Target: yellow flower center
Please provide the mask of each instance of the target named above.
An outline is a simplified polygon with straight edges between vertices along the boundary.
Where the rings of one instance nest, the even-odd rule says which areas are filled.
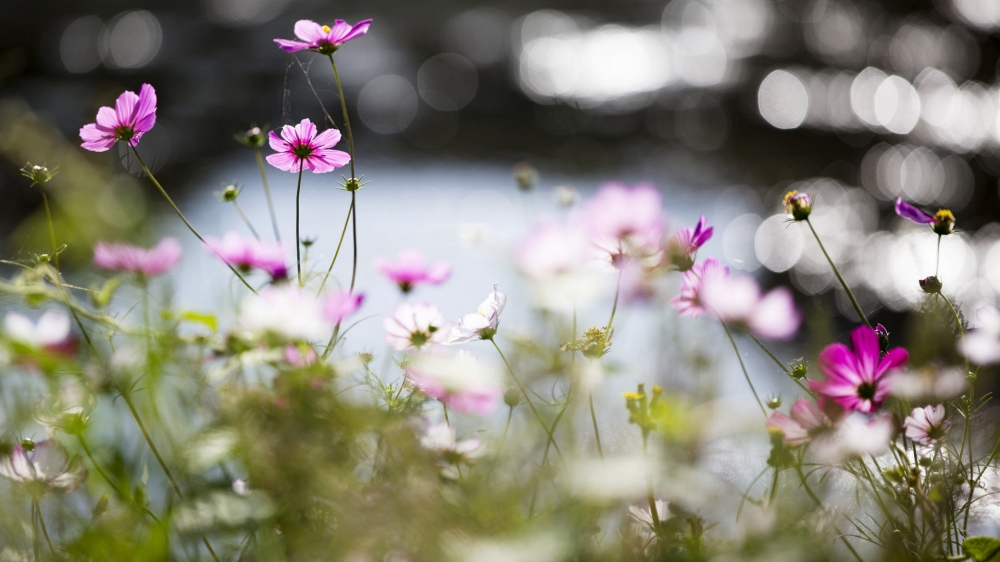
[[[329,26],[325,25],[321,27],[325,33],[330,33],[331,29]]]
[[[941,209],[937,211],[934,217],[936,221],[950,221],[954,222],[955,218],[951,211],[947,209]]]
[[[791,190],[784,195],[784,199],[783,200],[785,206],[789,205],[790,200],[798,194],[799,193],[795,190]]]

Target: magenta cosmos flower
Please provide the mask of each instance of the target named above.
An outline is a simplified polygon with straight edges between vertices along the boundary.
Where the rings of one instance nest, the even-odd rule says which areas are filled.
[[[728,276],[728,268],[724,266],[715,258],[708,258],[700,263],[696,264],[682,275],[680,294],[671,299],[671,306],[679,311],[679,315],[693,318],[708,313],[700,298],[700,293],[705,281]]]
[[[94,251],[94,263],[100,267],[106,269],[130,272],[148,278],[160,275],[168,271],[178,263],[182,254],[181,246],[175,238],[164,238],[154,247],[149,249],[120,243],[110,244],[99,242]]]
[[[228,232],[221,241],[210,236],[206,238],[205,243],[207,247],[227,264],[246,273],[255,268],[265,271],[274,279],[282,279],[287,277],[287,268],[285,262],[283,246],[279,243],[272,244],[252,238],[247,238],[235,232]]]
[[[783,435],[783,440],[786,445],[793,447],[797,447],[808,443],[819,433],[832,427],[832,423],[829,417],[810,401],[803,399],[798,399],[790,409],[791,417],[787,416],[778,410],[774,411],[768,416],[766,426],[771,431],[780,431]]]
[[[364,299],[364,295],[360,293],[356,294],[344,291],[338,291],[328,295],[324,303],[323,313],[326,320],[334,324],[340,324],[343,320],[352,315],[359,309]]]
[[[696,253],[712,236],[714,232],[714,227],[708,227],[705,216],[701,215],[699,221],[694,229],[687,227],[680,228],[670,239],[667,244],[669,258],[672,264],[682,271],[686,271],[692,267]]]
[[[131,146],[136,146],[144,133],[152,129],[155,123],[157,99],[154,88],[148,84],[143,84],[138,95],[131,91],[126,91],[118,97],[114,109],[105,106],[100,108],[96,117],[96,123],[87,124],[80,129],[80,137],[84,142],[80,145],[85,149],[96,152],[108,151],[117,141],[125,141]]]
[[[819,356],[819,367],[826,379],[821,381],[810,381],[810,386],[813,391],[831,399],[846,409],[870,414],[878,408],[891,391],[890,380],[890,372],[904,365],[908,359],[908,352],[902,348],[891,349],[881,358],[879,339],[875,331],[862,325],[851,332],[853,351],[843,344],[835,343],[826,347]]]
[[[288,52],[296,52],[304,50],[312,50],[325,55],[333,54],[342,44],[366,34],[372,22],[371,18],[364,20],[352,26],[344,21],[337,19],[333,26],[322,25],[310,20],[299,20],[294,27],[294,32],[299,41],[276,38],[274,42],[278,44],[281,49]]]
[[[929,224],[931,228],[936,234],[943,235],[949,234],[953,231],[955,224],[955,218],[952,212],[946,209],[941,209],[932,215],[914,206],[903,201],[902,198],[898,198],[895,204],[895,212],[900,216],[919,224]]]
[[[384,275],[397,284],[403,293],[409,293],[417,284],[441,284],[449,278],[451,271],[446,262],[438,261],[432,264],[427,264],[422,253],[416,250],[409,249],[400,252],[394,262],[384,259],[380,259],[375,262],[375,267]]]
[[[303,119],[297,126],[283,125],[280,138],[273,130],[269,134],[269,141],[271,148],[278,152],[266,157],[267,161],[275,167],[284,171],[299,172],[303,169],[307,169],[314,173],[326,173],[350,163],[350,155],[346,152],[330,149],[341,140],[341,133],[336,129],[330,129],[318,134],[316,126],[308,119]]]

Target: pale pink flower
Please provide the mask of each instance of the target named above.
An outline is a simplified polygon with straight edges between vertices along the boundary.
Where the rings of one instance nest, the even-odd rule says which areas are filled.
[[[314,365],[318,358],[317,353],[310,347],[303,348],[297,345],[287,345],[284,351],[284,357],[287,363],[296,368],[305,368]]]
[[[810,381],[810,389],[831,399],[846,409],[866,413],[873,413],[890,393],[891,386],[890,381],[892,372],[905,364],[908,359],[908,352],[902,348],[891,349],[881,357],[879,339],[875,331],[865,326],[860,326],[851,333],[853,351],[843,344],[835,343],[826,347],[819,356],[819,367],[826,379],[821,381]]]
[[[679,311],[679,315],[693,318],[708,313],[701,300],[700,295],[704,282],[728,276],[728,268],[724,266],[715,258],[708,258],[703,261],[694,265],[691,269],[683,273],[682,277],[680,293],[671,300],[671,306]]]
[[[294,342],[312,342],[324,340],[330,336],[334,326],[323,315],[323,305],[319,299],[292,284],[270,285],[257,295],[248,295],[242,303],[239,324],[241,329],[256,337],[271,336]]]
[[[500,316],[505,306],[507,298],[505,294],[498,291],[496,283],[493,290],[479,306],[477,312],[468,314],[459,319],[458,325],[452,328],[445,343],[451,345],[468,342],[477,339],[491,340],[498,329]]]
[[[29,486],[34,493],[41,494],[51,491],[62,492],[72,492],[86,478],[86,470],[77,459],[70,460],[64,448],[55,441],[48,439],[34,444],[33,449],[29,452],[18,442],[8,454],[0,456],[0,476]]]
[[[651,511],[648,505],[641,507],[629,505],[629,514],[635,523],[641,526],[643,531],[654,534],[658,532],[654,525],[654,522]],[[661,523],[670,517],[669,509],[669,502],[664,500],[655,500],[654,504],[656,508],[657,518]]]
[[[701,215],[699,221],[694,229],[687,227],[680,228],[667,242],[667,253],[671,264],[675,266],[682,271],[686,271],[693,266],[696,253],[712,236],[714,232],[714,227],[708,227],[705,217]]]
[[[274,131],[269,132],[270,147],[277,152],[266,157],[270,164],[283,171],[296,172],[306,169],[314,173],[326,173],[350,163],[350,155],[346,152],[330,149],[341,140],[341,133],[336,129],[330,129],[318,134],[316,126],[308,119],[303,119],[297,126],[283,125],[280,138]]]
[[[519,270],[532,279],[542,281],[576,272],[585,266],[587,257],[586,233],[576,224],[553,220],[539,223],[533,229],[516,248],[514,254],[514,261]]]
[[[832,423],[829,417],[810,401],[803,399],[799,399],[792,405],[790,417],[777,410],[773,411],[768,417],[766,425],[769,430],[782,432],[784,443],[792,447],[797,447],[808,443],[819,433],[831,427]]]
[[[310,20],[299,20],[294,27],[294,32],[300,41],[280,39],[274,39],[281,49],[288,52],[295,52],[305,50],[311,50],[324,54],[331,54],[346,42],[360,37],[366,34],[372,22],[371,18],[364,20],[352,26],[344,21],[337,19],[332,27],[319,24]]]
[[[46,312],[38,319],[37,323],[31,321],[27,316],[14,312],[8,313],[4,319],[4,333],[8,339],[32,349],[60,353],[68,352],[72,348],[71,325],[69,316],[60,310],[53,309]]]
[[[420,284],[428,284],[437,285],[442,283],[450,277],[451,271],[447,263],[443,261],[438,261],[431,264],[426,263],[423,254],[417,250],[409,249],[400,252],[394,262],[384,259],[376,260],[375,267],[384,275],[397,284],[403,293],[407,293]]]
[[[869,418],[858,413],[853,413],[836,423],[833,430],[822,433],[815,438],[809,450],[818,461],[828,464],[837,464],[849,458],[861,457],[871,455],[880,455],[888,450],[889,443],[895,432],[892,420],[888,415],[880,415]]]
[[[364,294],[360,293],[356,294],[344,291],[337,291],[326,296],[323,311],[325,318],[330,322],[334,324],[340,324],[343,320],[352,315],[359,309],[364,299]]]
[[[480,364],[474,354],[462,350],[452,355],[431,352],[419,354],[415,359],[404,364],[404,369],[407,379],[419,390],[429,396],[437,399],[450,408],[461,413],[489,414],[495,409],[503,393],[500,374],[494,369]]]
[[[774,288],[762,297],[758,284],[751,276],[744,274],[732,276],[715,276],[703,282],[700,297],[703,306],[714,313],[724,322],[740,322],[759,337],[772,340],[785,340],[794,336],[801,322],[801,318],[795,306],[792,293],[785,287]]]
[[[211,237],[206,237],[205,242],[207,247],[227,264],[246,273],[255,268],[266,272],[274,279],[284,279],[287,275],[287,267],[285,263],[284,248],[280,243],[271,243],[244,236],[234,232],[229,232],[221,240]]]
[[[168,271],[178,263],[182,254],[181,246],[175,238],[165,238],[151,249],[119,243],[108,244],[103,242],[97,244],[94,251],[94,263],[100,267],[106,269],[131,272],[140,275],[145,278],[155,277]]]
[[[648,184],[642,184],[632,187],[617,182],[605,183],[582,209],[582,216],[588,232],[593,240],[602,247],[610,245],[616,248],[619,254],[623,254],[629,249],[655,250],[659,248],[664,232],[664,218],[660,193],[656,188]]]
[[[435,305],[420,303],[415,304],[403,303],[397,307],[392,317],[385,317],[383,324],[386,333],[385,338],[390,347],[398,351],[414,348],[418,349],[435,344],[440,344],[444,342],[447,330],[442,313]]]
[[[232,482],[231,487],[234,493],[241,496],[246,496],[250,495],[250,488],[246,481],[242,479],[237,479]]]
[[[959,350],[972,362],[979,365],[986,365],[1000,363],[1000,311],[991,306],[980,309],[976,319],[978,324],[977,328],[968,332],[959,342]]]
[[[132,147],[136,146],[144,133],[152,129],[156,120],[157,98],[154,88],[148,84],[143,84],[138,95],[131,91],[126,91],[119,96],[114,109],[106,106],[99,109],[95,123],[87,124],[80,129],[80,137],[84,142],[80,145],[85,149],[96,152],[108,151],[118,141],[125,141]]]
[[[946,414],[945,406],[940,405],[914,408],[910,416],[905,419],[903,425],[906,437],[923,445],[930,445],[943,437],[952,423],[945,418]]]
[[[457,464],[461,462],[468,462],[480,456],[485,452],[478,439],[470,438],[458,440],[454,429],[446,423],[440,423],[429,427],[419,441],[422,447],[441,456],[443,460],[451,464]]]

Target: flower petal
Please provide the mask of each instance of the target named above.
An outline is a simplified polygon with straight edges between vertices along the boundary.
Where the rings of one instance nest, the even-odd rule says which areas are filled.
[[[358,38],[366,34],[372,22],[371,18],[357,23],[338,41],[342,43]]]
[[[99,108],[96,118],[97,125],[104,127],[109,130],[112,130],[116,128],[121,124],[119,121],[115,110],[110,107],[106,106]]]
[[[313,45],[327,36],[321,25],[311,20],[298,20],[294,26],[294,34],[300,39],[305,42]]]
[[[865,326],[860,326],[851,332],[851,337],[852,345],[858,368],[862,377],[868,381],[874,380],[875,367],[879,364],[880,350],[880,345],[878,336],[874,330]]]
[[[292,153],[282,152],[266,156],[266,159],[271,165],[283,171],[298,172],[298,167],[297,158]]]
[[[928,224],[933,222],[934,220],[933,216],[928,213],[909,204],[904,202],[902,198],[898,198],[895,204],[895,211],[897,215],[920,224]]]
[[[819,368],[827,378],[829,382],[840,383],[846,383],[855,387],[864,381],[858,371],[858,367],[855,355],[844,345],[837,342],[826,347],[820,354],[818,360]]]
[[[317,148],[324,149],[330,148],[337,144],[341,139],[341,135],[340,131],[334,128],[331,128],[315,136],[312,141],[313,146]]]
[[[115,106],[115,112],[119,125],[132,126],[135,122],[135,111],[139,101],[139,96],[131,91],[125,91],[117,98]]]
[[[878,364],[874,372],[874,378],[877,380],[883,377],[885,374],[902,366],[908,361],[908,351],[902,348],[895,348],[888,351]]]
[[[287,52],[296,52],[309,49],[312,47],[307,43],[292,40],[278,39],[274,39],[274,42],[278,44],[281,49]]]

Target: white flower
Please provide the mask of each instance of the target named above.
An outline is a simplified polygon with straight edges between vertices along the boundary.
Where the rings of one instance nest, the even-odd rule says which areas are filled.
[[[646,528],[646,530],[655,532],[654,523],[651,512],[648,507],[642,508],[633,505],[629,507],[629,514],[635,522]],[[659,521],[663,521],[669,517],[669,502],[662,500],[656,500],[655,505],[657,513],[657,517]]]
[[[9,454],[0,457],[0,475],[13,481],[31,485],[35,488],[32,492],[40,494],[49,491],[72,491],[84,480],[86,472],[78,462],[71,462],[62,446],[51,440],[45,440],[34,444],[33,450],[29,452],[20,444],[15,445]]]
[[[36,324],[25,316],[14,312],[7,314],[4,320],[4,332],[10,340],[37,349],[50,349],[59,347],[65,344],[70,336],[70,318],[64,312],[56,310],[49,310],[42,315]]]
[[[948,400],[963,394],[968,386],[968,382],[962,368],[951,368],[940,370],[927,367],[914,371],[907,371],[898,373],[890,379],[891,393],[896,397],[913,402],[923,402]]]
[[[836,464],[852,457],[871,455],[878,455],[886,451],[894,430],[892,422],[888,416],[882,415],[870,418],[858,413],[853,413],[836,424],[833,430],[817,436],[809,450],[819,462],[827,464]]]
[[[398,306],[392,317],[385,318],[383,324],[386,333],[385,338],[390,347],[398,351],[402,351],[411,348],[421,348],[428,344],[443,343],[446,336],[445,323],[441,311],[435,306],[423,303],[412,304],[404,303]]]
[[[241,496],[245,496],[249,495],[250,491],[249,486],[243,479],[237,479],[232,482],[231,486],[234,493]]]
[[[500,316],[504,309],[507,299],[505,294],[497,291],[497,287],[495,283],[493,290],[479,306],[477,312],[464,315],[458,322],[457,326],[453,327],[449,333],[445,342],[448,346],[479,339],[489,340],[497,332]]]
[[[972,362],[981,365],[1000,363],[1000,311],[992,307],[986,307],[980,311],[977,318],[979,326],[974,330],[970,331],[959,343],[959,350]]]
[[[943,405],[934,406],[928,406],[913,409],[911,415],[906,418],[903,425],[905,429],[906,437],[923,445],[929,445],[935,442],[943,436],[952,423],[945,419],[946,411]]]
[[[242,303],[240,318],[240,327],[255,336],[271,335],[294,341],[318,341],[327,338],[334,327],[323,317],[323,302],[293,285],[287,284],[278,286],[271,286],[261,291],[259,295],[250,295]]]
[[[456,440],[456,431],[449,425],[443,422],[429,427],[420,440],[421,446],[440,455],[450,463],[455,464],[468,461],[478,457],[485,453],[478,439],[471,438]]]
[[[411,362],[403,364],[407,379],[411,381],[415,387],[425,394],[439,400],[455,411],[466,413],[488,414],[493,411],[502,393],[501,383],[503,378],[498,370],[487,365],[480,365],[475,355],[462,349],[453,355],[438,353],[421,353]]]

